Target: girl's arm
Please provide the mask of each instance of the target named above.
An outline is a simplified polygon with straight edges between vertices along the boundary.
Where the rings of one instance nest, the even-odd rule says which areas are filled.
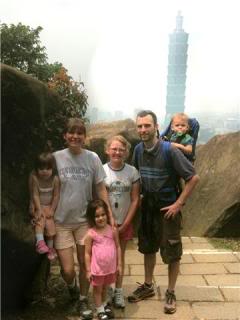
[[[32,176],[32,182],[30,188],[32,188],[31,195],[32,193],[32,198],[34,209],[33,215],[39,217],[41,216],[41,207],[40,202],[39,191],[37,179],[33,174]]]
[[[32,172],[29,176],[28,182],[29,196],[29,211],[30,215],[34,216],[35,207],[34,209],[33,196],[33,174]]]
[[[108,197],[108,193],[107,192],[106,187],[103,181],[96,185],[96,188],[97,196],[101,199],[105,201],[108,207],[109,216],[109,220],[112,227],[113,226],[115,225],[115,221],[113,217],[113,215],[109,201]]]
[[[172,145],[176,147],[182,151],[186,154],[191,154],[192,152],[192,146],[191,144],[187,145],[183,145],[178,143],[172,142],[171,143]]]
[[[92,238],[88,232],[85,238],[85,259],[86,273],[86,277],[90,282],[91,274],[91,264],[92,246]]]
[[[120,241],[119,240],[118,230],[115,226],[113,229],[113,235],[116,247],[117,255],[117,271],[121,276],[122,272],[122,268],[121,253]]]
[[[60,195],[60,180],[58,176],[55,176],[54,179],[53,188],[53,192],[52,201],[50,206],[49,211],[47,214],[47,218],[50,218],[54,216],[54,213],[57,207],[59,201]]]
[[[123,223],[119,228],[119,233],[122,233],[131,222],[133,218],[136,213],[139,203],[140,185],[139,180],[133,184],[132,185],[131,194],[130,192],[131,201],[127,214],[123,222]]]

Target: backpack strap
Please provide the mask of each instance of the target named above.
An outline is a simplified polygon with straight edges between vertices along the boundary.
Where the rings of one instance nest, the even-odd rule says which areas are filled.
[[[170,150],[169,152],[171,144],[169,141],[162,141],[162,143],[163,149],[162,147],[163,152],[163,156],[167,167],[169,167],[169,163],[171,162],[170,155]]]
[[[139,162],[141,153],[143,150],[143,142],[140,142],[140,143],[136,145],[135,150],[135,154],[134,163],[135,167],[139,170]]]
[[[171,143],[168,141],[162,141],[162,143],[163,149],[162,147],[164,160],[166,164],[166,166],[169,170],[170,169],[172,168],[171,164],[170,149]],[[135,156],[134,160],[135,164],[137,167],[137,169],[139,169],[139,165],[140,155],[143,150],[143,142],[140,142],[135,148]]]
[[[162,141],[162,147],[163,145],[162,151],[163,149],[163,155],[166,167],[171,180],[175,186],[174,190],[175,189],[177,196],[181,193],[181,185],[177,178],[176,172],[174,168],[173,169],[172,160],[170,155],[170,151],[171,143],[168,141]]]

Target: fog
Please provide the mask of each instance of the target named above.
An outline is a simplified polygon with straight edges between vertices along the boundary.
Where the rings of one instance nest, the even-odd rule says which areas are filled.
[[[231,111],[240,112],[240,94],[238,77],[240,69],[240,45],[238,40],[240,27],[238,1],[232,0],[228,1],[222,0],[183,1],[135,0],[87,0],[53,0],[49,1],[15,0],[1,0],[1,22],[9,24],[21,22],[34,28],[40,25],[45,29],[41,32],[41,43],[45,46],[50,62],[60,61],[66,67],[73,78],[84,82],[88,93],[89,108],[97,108],[102,111],[113,111],[120,110],[132,115],[134,109],[145,108],[151,109],[164,115],[166,102],[167,69],[168,59],[168,35],[175,30],[175,18],[180,9],[183,16],[183,29],[189,34],[188,61],[186,89],[186,112],[190,113],[207,111],[220,112]]]

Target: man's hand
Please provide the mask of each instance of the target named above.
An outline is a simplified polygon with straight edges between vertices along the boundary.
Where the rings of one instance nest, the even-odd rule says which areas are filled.
[[[164,213],[164,218],[168,219],[170,218],[174,218],[179,211],[181,210],[182,206],[182,204],[181,203],[176,201],[176,202],[169,206],[165,207],[159,210],[162,211],[166,211],[165,215]]]

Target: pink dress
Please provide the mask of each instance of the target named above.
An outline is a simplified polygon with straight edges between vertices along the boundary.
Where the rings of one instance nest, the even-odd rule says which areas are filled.
[[[92,238],[92,246],[91,269],[91,273],[94,278],[98,277],[103,278],[109,275],[113,275],[115,276],[117,268],[117,256],[115,240],[114,240],[112,228],[108,225],[103,235],[98,233],[97,233],[95,229],[91,228],[88,232]]]

